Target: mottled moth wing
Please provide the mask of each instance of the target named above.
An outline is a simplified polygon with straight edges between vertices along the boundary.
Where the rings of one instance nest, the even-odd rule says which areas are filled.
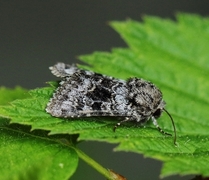
[[[125,116],[125,114],[128,102],[126,96],[128,92],[125,81],[116,79],[109,77],[96,73],[79,69],[75,65],[69,66],[59,62],[60,66],[55,66],[50,68],[53,74],[59,77],[62,77],[63,79],[60,83],[60,85],[54,94],[47,106],[46,111],[53,116],[58,117],[66,117],[97,116]]]

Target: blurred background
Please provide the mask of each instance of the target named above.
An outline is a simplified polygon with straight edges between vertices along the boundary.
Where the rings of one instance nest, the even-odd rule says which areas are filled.
[[[1,1],[0,2],[0,85],[12,88],[18,85],[28,89],[45,86],[45,82],[56,79],[47,68],[59,61],[67,63],[78,62],[75,56],[92,53],[94,51],[109,51],[114,47],[126,47],[126,45],[116,32],[108,26],[108,21],[115,20],[123,20],[130,18],[135,20],[142,21],[143,15],[152,15],[175,20],[175,13],[180,12],[197,13],[203,16],[208,16],[209,10],[209,1],[205,0],[198,1],[198,0],[135,0],[92,0],[84,1],[78,0],[74,1],[66,0],[47,0],[41,1],[21,0],[17,1],[11,0]],[[82,150],[102,165],[119,173],[131,180],[159,179],[160,170],[162,166],[161,162],[147,158],[145,158],[141,155],[132,153],[117,152],[113,152],[113,149],[116,145],[94,142],[85,142],[78,145]],[[87,179],[85,180],[98,179],[105,179],[100,174],[80,160],[78,170],[71,179],[76,180]],[[165,178],[165,180],[176,180],[174,179],[186,180],[191,179],[192,175],[183,177],[175,176]]]

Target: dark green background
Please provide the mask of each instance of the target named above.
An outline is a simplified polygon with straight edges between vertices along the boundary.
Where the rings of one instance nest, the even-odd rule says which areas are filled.
[[[199,0],[132,0],[90,0],[86,1],[76,0],[41,0],[37,1],[25,0],[14,1],[10,0],[5,1],[1,0],[0,3],[0,84],[9,87],[13,87],[16,85],[20,85],[26,88],[33,88],[45,86],[45,82],[56,78],[50,74],[48,67],[59,61],[69,63],[76,62],[76,55],[91,53],[94,51],[108,51],[113,47],[125,47],[126,45],[114,31],[107,25],[109,20],[123,20],[130,18],[141,21],[143,15],[153,15],[165,18],[174,18],[175,12],[182,12],[197,13],[207,17],[209,10],[209,2],[206,0],[197,1]],[[132,153],[123,153],[121,152],[113,153],[112,150],[115,146],[104,143],[86,142],[79,145],[82,150],[106,167],[111,169],[125,176],[130,180],[134,180],[159,179],[159,175],[162,164],[157,161],[149,159],[145,159],[140,155]],[[98,179],[104,179],[101,175],[81,161],[80,161],[78,170],[72,178],[74,180],[87,179],[85,180]],[[179,179],[184,180],[190,179],[192,176],[181,177],[173,176],[164,179],[169,180]]]

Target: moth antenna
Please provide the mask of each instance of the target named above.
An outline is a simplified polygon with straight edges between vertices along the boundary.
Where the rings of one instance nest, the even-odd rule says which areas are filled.
[[[169,112],[165,109],[163,107],[163,109],[167,114],[170,118],[173,126],[174,132],[174,144],[177,145],[176,142],[177,137],[176,133],[176,129],[173,118],[172,117]]]

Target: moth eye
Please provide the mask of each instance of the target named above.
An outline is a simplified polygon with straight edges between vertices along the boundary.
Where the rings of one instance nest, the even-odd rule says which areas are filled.
[[[157,109],[153,114],[154,117],[156,118],[160,117],[160,116],[162,112],[162,110],[161,109]]]
[[[145,112],[146,110],[146,108],[145,107],[141,107],[140,110],[141,112]]]

